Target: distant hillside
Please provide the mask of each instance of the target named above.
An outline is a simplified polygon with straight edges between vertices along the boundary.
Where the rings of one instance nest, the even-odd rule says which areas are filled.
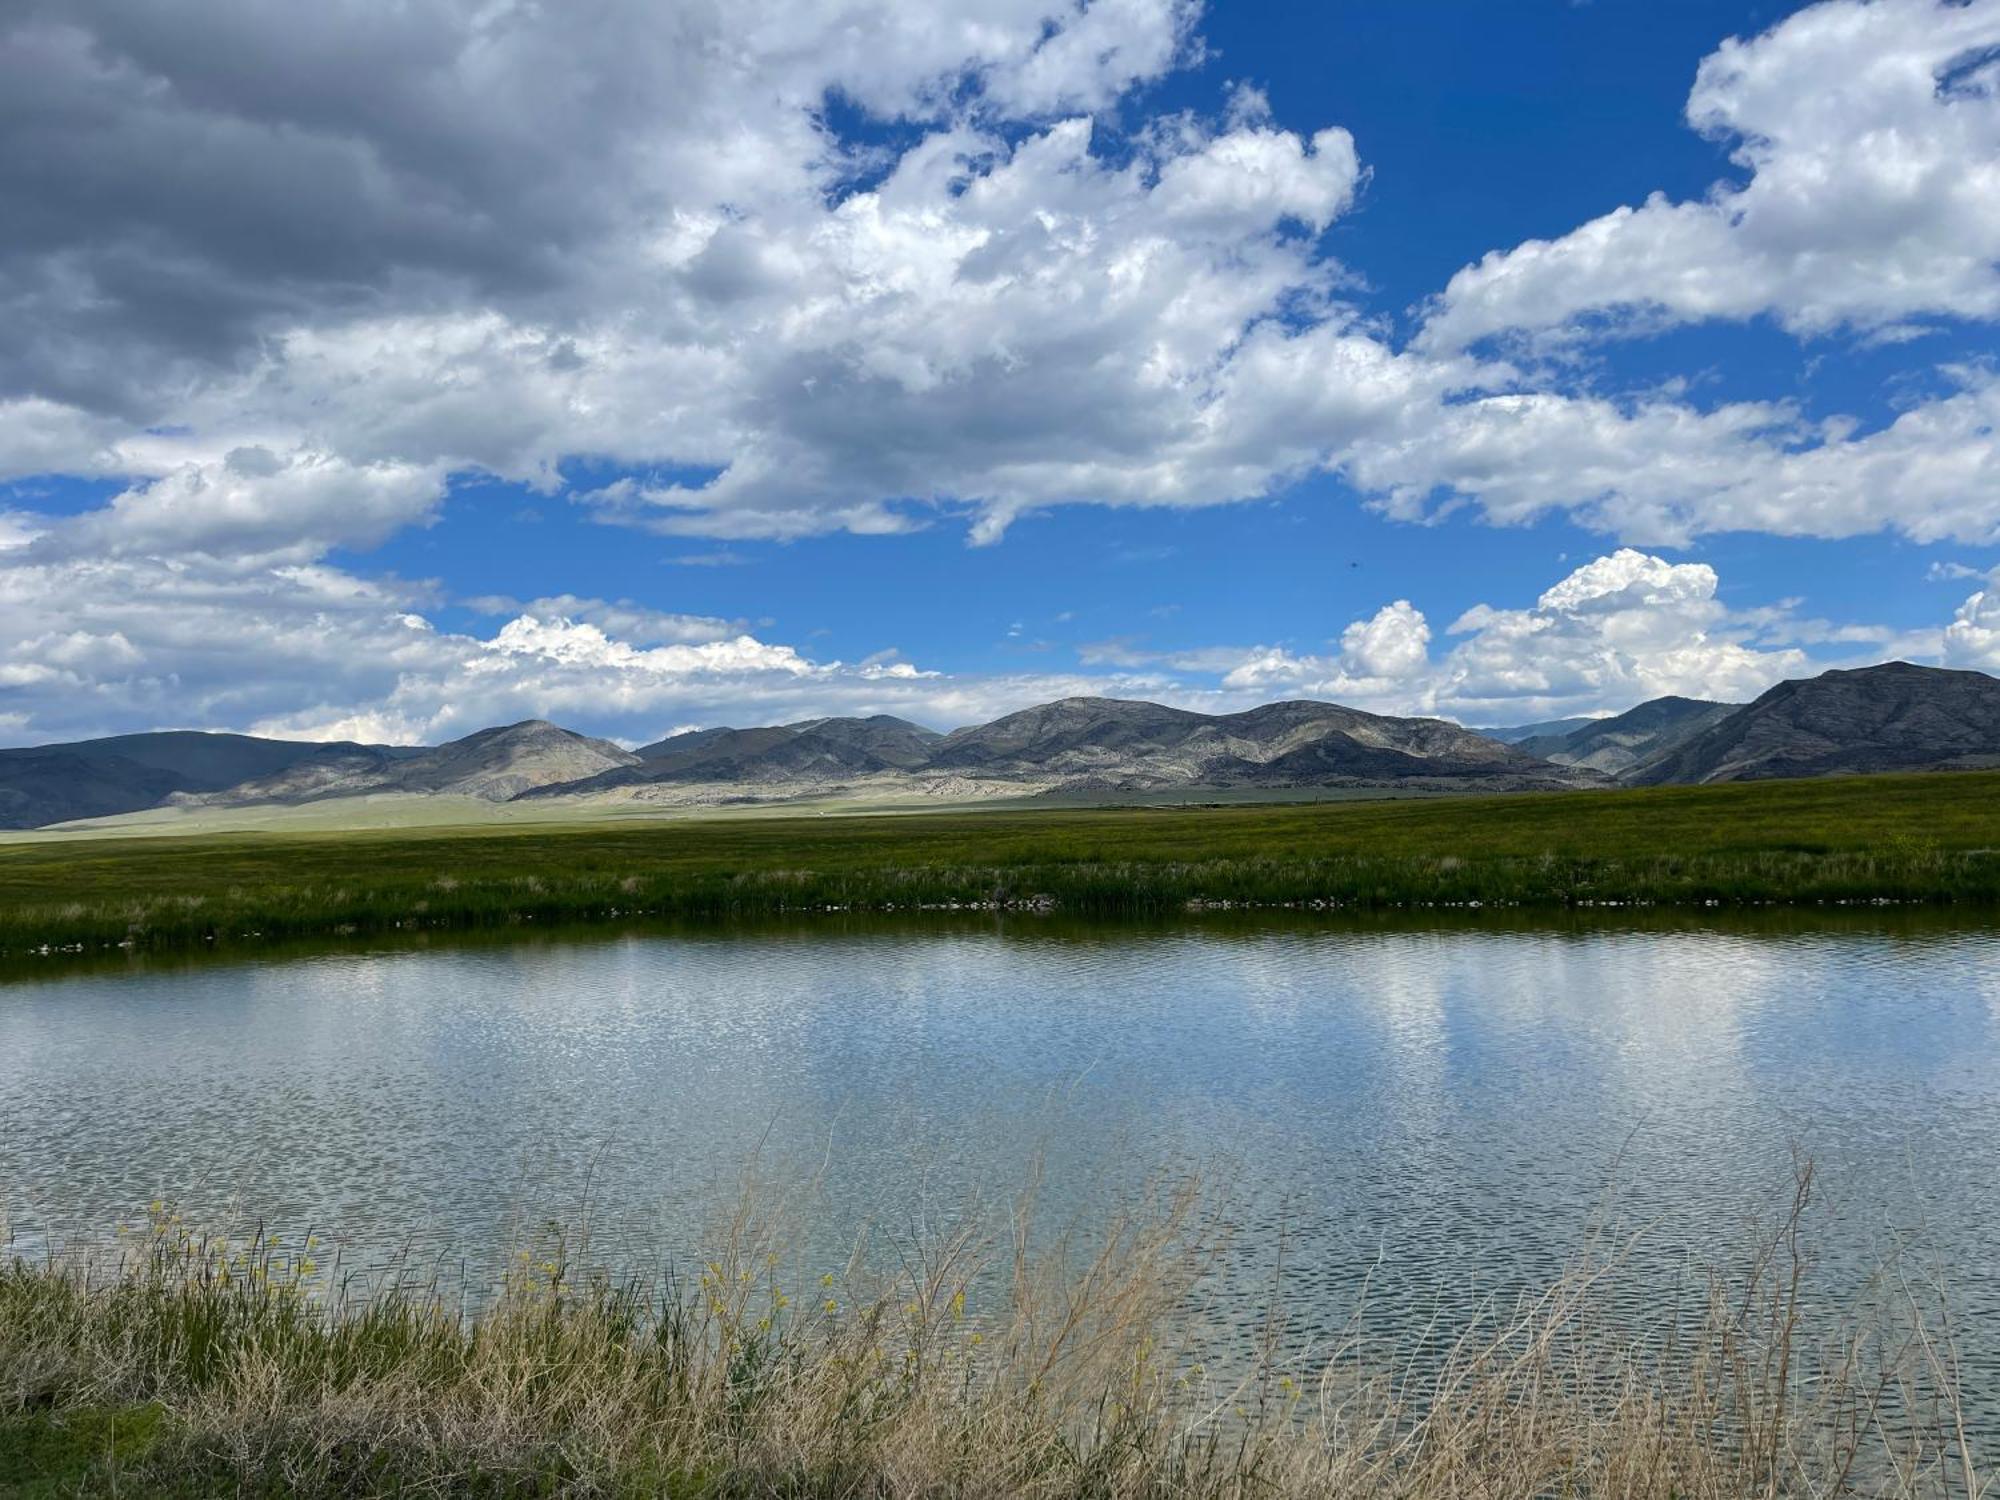
[[[635,764],[609,768],[584,780],[537,789],[536,796],[587,795],[650,785],[713,783],[752,786],[812,785],[911,770],[924,765],[941,734],[887,714],[865,718],[827,718],[780,726],[706,729],[673,736],[640,749]]]
[[[1516,743],[1517,750],[1561,764],[1587,767],[1615,777],[1627,778],[1678,749],[1689,739],[1734,712],[1740,705],[1669,696],[1645,702],[1624,713],[1607,719],[1591,720],[1565,733],[1526,738]]]
[[[800,738],[831,746],[846,746],[888,766],[911,770],[926,763],[944,736],[933,730],[890,715],[878,715],[866,718],[829,718],[806,721],[790,726]]]
[[[945,737],[924,769],[1036,784],[1055,789],[1149,790],[1185,786],[1221,787],[1354,784],[1414,780],[1550,787],[1584,784],[1592,777],[1562,770],[1442,720],[1389,718],[1312,700],[1274,703],[1236,714],[1213,716],[1141,702],[1076,697],[1033,708]]]
[[[1025,769],[1057,775],[1097,772],[1141,758],[1157,758],[1164,751],[1183,745],[1209,721],[1205,715],[1146,702],[1078,697],[1032,707],[982,725],[958,730],[945,738],[929,761],[933,768],[1016,775]]]
[[[683,731],[639,748],[635,753],[642,761],[678,755],[719,736],[731,735],[741,732],[725,726]]]
[[[1630,778],[1637,784],[1693,783],[1833,774],[2000,766],[2000,680],[1979,672],[1946,670],[1898,662],[1780,683],[1748,705],[1720,719]]]
[[[607,741],[585,737],[540,719],[483,730],[438,747],[413,752],[375,747],[347,747],[211,795],[176,799],[189,806],[240,806],[263,802],[292,803],[385,793],[448,794],[502,802],[551,783],[579,781],[607,770],[640,764],[638,756]]]
[[[195,731],[168,731],[115,736],[25,749],[0,750],[0,827],[24,828],[84,817],[108,816],[153,807],[174,793],[220,791],[254,778],[275,774],[325,753],[360,752],[365,748],[351,743],[334,745]]]
[[[116,757],[94,757],[59,746],[44,749],[0,751],[0,828],[31,828],[54,822],[124,813],[151,807],[180,788],[181,779],[171,773]]]
[[[1589,717],[1575,717],[1513,726],[1473,727],[1469,731],[1506,744],[1517,744],[1528,739],[1560,737],[1600,721]]]

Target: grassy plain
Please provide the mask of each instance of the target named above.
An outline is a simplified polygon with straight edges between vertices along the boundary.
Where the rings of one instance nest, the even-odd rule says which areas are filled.
[[[0,952],[17,955],[47,947],[218,945],[353,932],[842,911],[1014,908],[1143,917],[1220,904],[1368,910],[1475,904],[1534,908],[1862,903],[2000,904],[2000,773],[1957,773],[1576,793],[1246,806],[957,811],[871,816],[757,816],[83,839],[53,835],[0,845]]]

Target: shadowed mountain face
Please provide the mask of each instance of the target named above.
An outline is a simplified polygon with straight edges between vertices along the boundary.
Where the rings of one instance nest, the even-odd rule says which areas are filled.
[[[26,749],[0,750],[0,827],[24,828],[77,818],[107,816],[154,807],[173,793],[221,791],[255,778],[276,774],[323,755],[365,751],[369,748],[349,743],[323,744],[194,731],[170,731],[119,736]]]
[[[1740,705],[1670,696],[1649,701],[1612,718],[1585,721],[1581,726],[1560,734],[1528,737],[1516,742],[1517,750],[1561,764],[1587,767],[1621,779],[1630,779],[1707,728],[1734,713]]]
[[[113,756],[96,757],[59,746],[43,749],[0,752],[0,828],[29,828],[71,819],[108,816],[152,807],[179,789],[182,781],[171,773]]]
[[[1642,784],[1722,782],[1733,780],[1924,769],[1977,768],[2000,765],[2000,681],[1983,673],[1922,667],[1900,662],[1781,683],[1748,705],[1720,719],[1627,779]]]
[[[640,751],[642,765],[629,769],[633,780],[664,780],[701,766],[750,765],[761,756],[795,737],[795,732],[784,726],[770,726],[745,729],[721,728],[672,737]]]
[[[864,718],[838,717],[807,721],[791,726],[801,740],[829,747],[843,747],[885,765],[901,769],[913,769],[926,763],[944,736],[930,729],[887,714]]]

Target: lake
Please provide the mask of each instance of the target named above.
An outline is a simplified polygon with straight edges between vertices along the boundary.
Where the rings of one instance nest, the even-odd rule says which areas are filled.
[[[1578,1254],[1594,1226],[1646,1231],[1633,1264],[1644,1297],[1686,1296],[1691,1262],[1732,1254],[1787,1203],[1796,1151],[1817,1163],[1815,1284],[1843,1296],[1899,1244],[1946,1269],[1974,1393],[2000,1392],[2000,932],[1880,923],[1547,927],[1486,922],[1359,928],[1258,920],[1136,930],[1020,921],[801,927],[313,954],[224,964],[146,963],[115,972],[50,970],[0,987],[0,1197],[17,1251],[106,1234],[159,1197],[218,1227],[255,1215],[289,1236],[317,1230],[354,1266],[395,1256],[487,1277],[527,1224],[590,1215],[593,1255],[626,1266],[698,1250],[707,1216],[751,1159],[813,1178],[814,1254],[837,1258],[864,1221],[893,1241],[1013,1192],[1040,1158],[1047,1217],[1087,1220],[1161,1172],[1200,1169],[1227,1206],[1242,1286],[1266,1287],[1278,1244],[1305,1333],[1339,1328],[1366,1286],[1371,1315],[1416,1320],[1544,1282]]]

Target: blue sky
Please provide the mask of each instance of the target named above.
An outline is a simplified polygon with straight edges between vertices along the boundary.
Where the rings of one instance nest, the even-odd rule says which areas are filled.
[[[636,742],[687,725],[889,710],[945,727],[1075,691],[1224,708],[1295,695],[1488,724],[1621,709],[1663,691],[1741,699],[1786,676],[1896,656],[1988,669],[1999,665],[2000,409],[2000,2],[1833,0],[1815,7],[1634,1],[1190,6],[1182,0],[965,0],[929,7],[796,0],[787,24],[689,46],[686,30],[735,22],[669,5],[610,9],[589,31],[439,2],[391,21],[331,10],[319,37],[197,4],[176,36],[113,4],[26,12],[1,39],[17,85],[0,211],[0,293],[22,311],[0,349],[0,742],[175,725],[426,741],[533,714]]]

